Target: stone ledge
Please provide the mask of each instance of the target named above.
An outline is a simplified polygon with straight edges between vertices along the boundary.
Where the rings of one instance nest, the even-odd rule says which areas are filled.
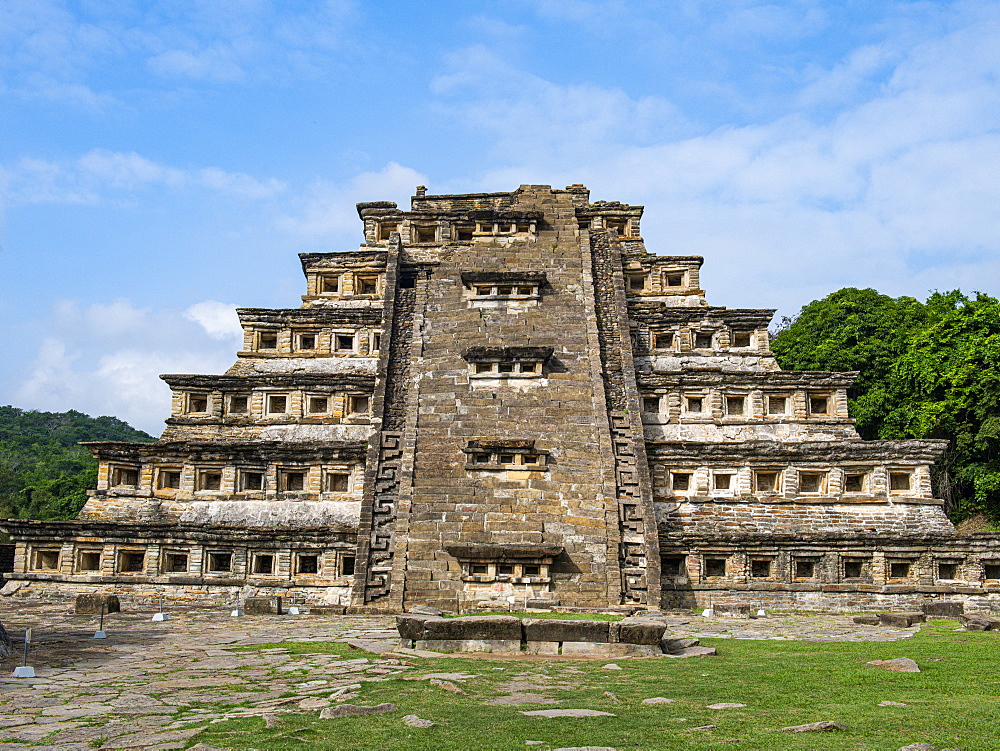
[[[440,651],[474,651],[527,652],[535,654],[572,654],[602,656],[644,656],[662,654],[661,642],[667,624],[654,613],[642,614],[626,618],[619,622],[547,619],[522,619],[502,615],[447,618],[421,613],[407,613],[396,617],[402,647]]]

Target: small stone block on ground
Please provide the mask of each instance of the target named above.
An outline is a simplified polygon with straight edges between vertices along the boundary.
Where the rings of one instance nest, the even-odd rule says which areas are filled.
[[[116,595],[110,594],[80,594],[75,597],[74,612],[78,614],[101,614],[103,605],[105,614],[121,612],[121,608],[119,599]]]
[[[247,597],[244,603],[243,609],[246,615],[279,615],[283,614],[281,597]]]
[[[698,657],[715,656],[717,653],[716,648],[712,647],[695,646],[683,649],[667,654],[666,656],[672,658]]]
[[[929,615],[952,617],[958,617],[964,613],[964,603],[960,601],[934,600],[927,600],[920,603],[920,609],[924,614]]]
[[[742,617],[749,618],[751,613],[751,606],[748,604],[716,604],[713,606],[716,616]]]
[[[870,625],[875,626],[881,623],[879,616],[856,616],[852,618],[853,623],[861,625]]]
[[[407,726],[421,728],[427,728],[432,727],[436,724],[429,720],[420,718],[416,715],[410,715],[403,716],[403,721]]]
[[[971,631],[1000,631],[1000,619],[981,615],[963,615],[958,618],[965,629]]]
[[[347,717],[372,715],[381,714],[397,711],[397,707],[393,704],[389,703],[384,703],[372,706],[368,706],[348,704],[343,704],[333,707],[327,707],[320,712],[320,719],[334,719]]]
[[[453,683],[449,681],[438,679],[432,679],[429,680],[429,684],[438,687],[455,694],[460,695],[466,695],[468,693]]]
[[[916,623],[921,623],[926,621],[926,616],[922,613],[917,613],[909,612],[907,613],[879,613],[879,619],[880,625],[884,626],[902,628],[907,628]]]
[[[920,673],[920,669],[916,662],[909,658],[897,658],[889,660],[876,660],[867,662],[867,664],[876,667],[895,672]]]
[[[799,733],[808,732],[826,732],[838,730],[842,731],[847,730],[847,727],[841,723],[836,721],[820,721],[816,722],[794,726],[788,726],[781,729],[785,732]]]

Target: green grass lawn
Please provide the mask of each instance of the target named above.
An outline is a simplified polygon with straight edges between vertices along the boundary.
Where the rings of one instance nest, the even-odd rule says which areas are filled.
[[[821,750],[873,749],[891,751],[918,741],[970,751],[1000,749],[1000,633],[957,631],[954,620],[926,623],[914,638],[896,642],[845,643],[788,641],[702,640],[717,648],[720,656],[696,659],[619,659],[622,670],[605,670],[608,660],[581,661],[472,659],[456,657],[420,660],[413,672],[465,672],[478,676],[460,684],[469,696],[457,696],[422,681],[396,679],[364,684],[356,704],[394,703],[400,711],[386,715],[319,721],[318,713],[286,715],[280,727],[265,731],[261,718],[219,722],[191,741],[243,749],[406,749],[410,751],[450,749],[545,749],[579,746],[609,746],[618,749],[780,749]],[[508,706],[487,703],[507,693],[502,684],[527,676],[550,688],[524,689],[558,700],[557,704]],[[615,717],[549,719],[523,716],[520,711],[547,708],[589,708],[615,713]],[[848,726],[847,732],[787,734],[782,726],[834,719]],[[868,660],[911,657],[924,671],[918,674],[895,673],[864,665]],[[404,714],[414,714],[437,723],[430,729],[407,728],[401,721]],[[706,705],[721,702],[746,703],[745,709],[709,710]],[[673,704],[642,705],[642,699],[659,696],[675,699]],[[323,645],[284,643],[276,646],[317,651]],[[908,706],[877,706],[884,699],[904,703]],[[711,724],[718,728],[695,732],[692,728]],[[525,740],[545,741],[544,745],[525,746]],[[358,656],[338,646],[335,652]],[[612,691],[620,701],[604,695]]]

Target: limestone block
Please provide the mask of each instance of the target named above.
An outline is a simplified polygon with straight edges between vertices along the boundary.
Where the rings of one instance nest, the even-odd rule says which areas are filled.
[[[560,601],[555,599],[534,599],[527,599],[526,608],[545,609],[555,608],[560,605]]]
[[[964,613],[964,603],[960,601],[932,600],[926,600],[919,603],[921,611],[926,615],[957,617]]]
[[[427,620],[438,617],[430,615],[411,613],[401,615],[397,615],[396,618],[397,629],[402,639],[407,640],[416,640],[424,638],[424,625]]]
[[[408,613],[415,614],[420,614],[440,617],[446,615],[447,611],[434,607],[430,607],[425,605],[416,605],[408,609]]]
[[[926,616],[922,613],[911,613],[879,613],[879,624],[883,626],[908,628],[915,623],[921,623],[926,621]]]
[[[243,609],[246,615],[282,615],[282,597],[248,597],[244,602]]]
[[[119,599],[116,595],[110,594],[81,594],[76,596],[75,601],[74,612],[80,614],[98,614],[102,612],[102,605],[105,613],[115,613],[121,611]]]
[[[485,615],[448,619],[431,617],[424,620],[424,638],[431,640],[515,640],[520,644],[521,636],[521,621],[516,617],[499,615]]]
[[[716,615],[723,615],[749,618],[751,611],[751,606],[748,604],[727,604],[722,603],[713,605]]]
[[[542,619],[524,619],[523,624],[524,640],[530,642],[585,642],[608,643],[610,639],[610,623],[602,621],[578,621]]]
[[[418,640],[414,642],[414,649],[443,652],[520,652],[521,639],[430,639]]]
[[[660,646],[663,652],[669,654],[700,645],[700,640],[696,638],[681,638],[679,639],[665,638],[660,641]]]
[[[651,645],[658,645],[666,629],[665,621],[646,616],[638,616],[627,618],[616,624],[618,633],[618,642],[625,643]]]
[[[526,652],[530,654],[557,655],[560,653],[560,642],[535,642],[529,641],[526,645]]]
[[[622,643],[572,642],[563,642],[562,655],[593,656],[616,658],[621,657],[641,657],[663,655],[659,645],[628,644]]]
[[[964,615],[959,617],[964,629],[972,631],[1000,631],[1000,618],[995,618],[979,615]]]

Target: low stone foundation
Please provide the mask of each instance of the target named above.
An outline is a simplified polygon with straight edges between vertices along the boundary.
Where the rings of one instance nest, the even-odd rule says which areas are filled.
[[[403,647],[437,651],[480,652],[526,652],[531,654],[618,657],[657,656],[669,651],[662,644],[666,623],[652,615],[633,616],[618,622],[545,619],[522,619],[505,615],[494,615],[447,618],[419,613],[409,613],[397,617],[397,626]]]
[[[901,591],[893,591],[890,587],[872,587],[829,591],[825,589],[793,590],[754,589],[749,587],[742,589],[691,589],[664,591],[661,606],[664,610],[685,608],[702,609],[712,606],[746,606],[753,612],[760,608],[767,610],[813,610],[827,612],[871,612],[920,610],[923,603],[941,598],[962,603],[966,611],[987,614],[1000,614],[1000,592],[964,593],[960,588],[942,587],[905,588]]]
[[[164,609],[172,606],[235,607],[250,597],[278,597],[287,605],[302,605],[316,607],[345,607],[340,603],[349,601],[349,588],[318,586],[314,587],[298,586],[294,588],[220,585],[175,585],[154,583],[142,584],[88,584],[84,583],[36,580],[10,580],[0,590],[0,596],[13,596],[44,601],[73,603],[77,595],[117,595],[123,610],[157,606],[162,598]]]

